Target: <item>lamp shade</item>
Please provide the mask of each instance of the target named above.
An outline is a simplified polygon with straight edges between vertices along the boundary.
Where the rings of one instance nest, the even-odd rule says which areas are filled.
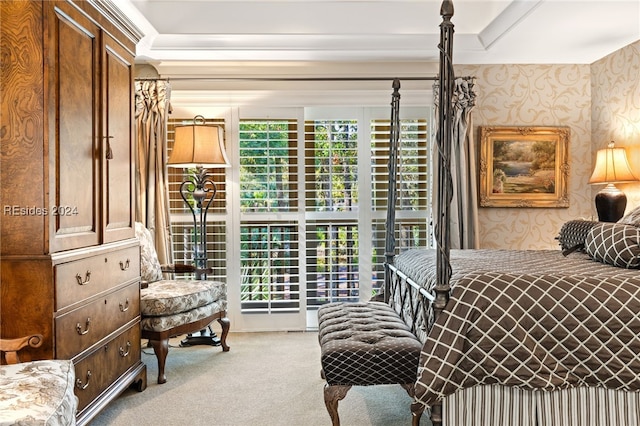
[[[222,128],[218,126],[202,124],[196,123],[197,117],[192,125],[175,126],[175,134],[174,145],[167,164],[171,167],[177,167],[186,168],[200,166],[204,168],[219,168],[230,167],[230,163],[226,154],[224,146]]]
[[[589,181],[590,184],[606,183],[614,183],[636,181],[638,180],[631,170],[624,148],[615,148],[612,141],[607,148],[598,150],[594,169]]]

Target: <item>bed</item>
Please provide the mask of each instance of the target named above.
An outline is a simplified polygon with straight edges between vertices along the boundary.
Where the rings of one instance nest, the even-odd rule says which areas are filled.
[[[597,424],[640,425],[640,328],[640,278],[637,270],[600,263],[584,252],[577,251],[565,257],[560,250],[451,250],[451,296],[448,304],[435,321],[431,302],[416,308],[409,300],[430,302],[433,298],[408,297],[404,292],[411,284],[432,294],[435,284],[435,250],[410,250],[398,255],[390,269],[395,285],[391,292],[393,304],[407,323],[416,325],[414,332],[424,344],[416,386],[416,400],[429,407],[444,400],[445,416],[444,424],[500,424],[493,416],[508,416],[510,420],[502,424],[558,424]],[[563,420],[560,400],[574,399],[580,405],[594,398],[610,403],[613,399],[618,408],[612,412],[604,411],[604,404],[594,404],[583,423],[578,422],[581,407],[574,407],[573,423]],[[474,405],[490,407],[495,397],[503,404],[510,399],[512,406],[494,407],[486,413],[474,413]],[[595,392],[573,394],[553,391],[592,387]],[[618,419],[614,421],[593,422],[594,417]],[[471,405],[465,408],[464,398],[472,398]],[[632,392],[623,406],[624,392]],[[476,422],[463,416],[475,416]]]
[[[389,187],[384,296],[423,343],[415,390],[415,407],[429,409],[433,425],[563,425],[640,425],[640,246],[640,207],[615,223],[602,223],[577,220],[567,222],[558,233],[559,250],[452,250],[450,244],[450,206],[453,189],[450,172],[453,127],[451,105],[454,76],[451,61],[453,4],[444,0],[442,8],[440,72],[437,87],[438,117],[436,176],[434,183],[436,248],[432,250],[411,249],[397,255],[394,244],[396,173],[398,150],[398,96],[394,91],[389,166]]]

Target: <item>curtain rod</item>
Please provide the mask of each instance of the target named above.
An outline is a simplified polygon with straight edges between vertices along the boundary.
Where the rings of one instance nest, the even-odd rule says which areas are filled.
[[[401,78],[391,77],[188,77],[166,78],[136,78],[135,81],[222,81],[304,81],[388,81],[392,81],[397,79],[401,81],[436,81],[439,77],[436,76],[428,77],[405,77]],[[473,79],[475,77],[459,77],[465,80]]]

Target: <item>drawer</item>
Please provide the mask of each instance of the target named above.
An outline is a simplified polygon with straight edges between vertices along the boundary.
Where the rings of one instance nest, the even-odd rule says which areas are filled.
[[[75,393],[79,400],[78,412],[80,412],[119,377],[140,360],[141,355],[140,324],[136,323],[109,342],[97,348],[86,357],[79,360],[74,360],[76,379]]]
[[[70,359],[138,316],[140,307],[140,297],[139,282],[135,282],[130,285],[107,295],[81,307],[56,318],[55,322],[56,346],[56,358],[63,359]]]
[[[105,291],[122,283],[140,276],[139,256],[139,246],[117,250],[104,253],[77,260],[59,264],[55,266],[56,295],[56,311],[68,306]]]

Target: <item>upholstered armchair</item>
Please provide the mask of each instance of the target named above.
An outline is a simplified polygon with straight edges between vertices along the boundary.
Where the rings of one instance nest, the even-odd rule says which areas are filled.
[[[78,400],[74,393],[75,379],[75,369],[71,360],[42,360],[21,362],[18,353],[24,348],[42,346],[43,336],[38,334],[14,339],[0,339],[0,352],[3,358],[0,367],[0,424],[62,426],[75,425]]]
[[[165,279],[163,273],[177,274],[195,271],[190,265],[173,265],[162,267],[159,263],[151,232],[140,223],[136,223],[136,235],[140,241],[142,286],[141,291],[141,337],[149,340],[158,361],[158,384],[166,383],[165,364],[169,346],[169,338],[206,329],[216,319],[223,329],[219,340],[224,352],[230,349],[226,342],[230,326],[230,322],[226,315],[227,300],[225,283],[211,280]]]

